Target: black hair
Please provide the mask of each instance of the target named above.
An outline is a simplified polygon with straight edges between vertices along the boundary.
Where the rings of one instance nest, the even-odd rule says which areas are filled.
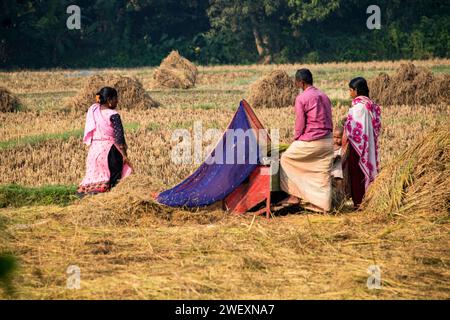
[[[356,90],[358,96],[364,96],[369,97],[370,90],[369,90],[367,82],[363,77],[358,77],[353,79],[352,79],[349,84],[349,87],[352,89]]]
[[[96,95],[98,98],[98,103],[102,104],[102,105],[107,103],[107,101],[113,99],[113,98],[118,96],[116,89],[115,89],[111,87],[103,87]]]
[[[295,77],[297,81],[303,81],[308,84],[311,85],[313,85],[313,76],[310,70],[308,69],[299,69],[296,73]]]

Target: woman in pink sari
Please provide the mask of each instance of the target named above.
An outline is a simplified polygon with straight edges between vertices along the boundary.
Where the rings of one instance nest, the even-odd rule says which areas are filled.
[[[124,135],[124,132],[120,116],[115,109],[118,103],[118,97],[117,92],[114,88],[106,87],[100,90],[96,96],[97,103],[91,106],[87,113],[83,142],[90,147],[87,158],[86,169],[86,174],[79,187],[77,192],[80,197],[89,194],[95,194],[109,191],[113,187],[122,179],[131,174],[132,170],[130,163],[127,156],[127,146]]]
[[[350,89],[350,95],[353,99],[352,104],[345,122],[345,135],[343,142],[346,148],[346,158],[344,166],[347,171],[351,196],[355,207],[358,208],[362,202],[368,187],[372,183],[379,172],[379,138],[381,126],[381,108],[369,98],[369,90],[367,82],[364,78],[359,77],[352,80],[349,85]]]

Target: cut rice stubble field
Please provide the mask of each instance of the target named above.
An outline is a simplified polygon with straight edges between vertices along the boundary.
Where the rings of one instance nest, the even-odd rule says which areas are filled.
[[[71,208],[50,205],[0,209],[0,217],[7,221],[7,232],[0,248],[11,251],[19,258],[20,268],[15,280],[16,297],[38,299],[116,298],[177,299],[283,299],[318,298],[331,299],[450,298],[448,213],[380,219],[369,214],[341,212],[323,216],[304,212],[277,217],[270,222],[250,216],[240,217],[228,216],[216,210],[207,220],[186,213],[163,218],[150,217],[139,226],[90,226],[71,219]],[[77,184],[83,176],[87,151],[78,137],[84,125],[84,116],[59,111],[61,99],[74,95],[83,85],[81,73],[56,70],[46,72],[0,73],[1,82],[19,96],[29,108],[29,112],[0,114],[0,147],[0,169],[0,185],[12,183],[28,186]],[[260,76],[273,70],[275,66],[223,66],[217,67],[200,67],[197,87],[190,90],[156,90],[150,94],[163,105],[158,109],[119,112],[129,129],[126,133],[132,160],[138,175],[148,177],[154,191],[159,191],[180,181],[195,169],[195,164],[179,166],[170,162],[171,134],[173,129],[180,126],[191,130],[193,121],[202,121],[204,130],[211,128],[225,129],[240,99],[245,98],[249,85]],[[449,104],[432,106],[391,106],[383,109],[383,126],[381,146],[382,165],[387,163],[420,138],[425,130],[435,125],[448,123],[450,112]],[[317,85],[339,103],[333,109],[335,124],[346,112],[347,82],[353,75],[375,76],[380,72],[392,72],[399,63],[384,63],[311,65],[311,69],[317,76]],[[279,128],[281,143],[291,142],[294,117],[289,107],[280,109],[257,109],[256,113],[266,128]],[[82,269],[82,289],[72,291],[66,289],[67,267],[74,264]],[[383,286],[381,290],[368,290],[366,284],[369,265],[381,265]],[[135,76],[147,87],[153,68],[121,70],[93,70],[99,72]],[[417,62],[434,70],[448,72],[449,60]],[[291,74],[300,66],[288,65],[283,67]]]

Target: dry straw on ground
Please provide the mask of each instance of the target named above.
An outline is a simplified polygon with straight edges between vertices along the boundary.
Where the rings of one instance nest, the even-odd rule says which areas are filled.
[[[191,62],[179,54],[178,51],[172,51],[162,62],[159,68],[156,69],[153,74],[153,78],[152,87],[158,87],[178,89],[188,89],[194,87],[196,83],[198,72],[197,67]]]
[[[146,92],[142,85],[138,80],[128,77],[116,75],[96,75],[89,77],[89,78],[83,88],[75,97],[70,99],[68,103],[70,110],[78,112],[78,111],[85,112],[95,101],[95,95],[101,88],[107,86],[115,88],[118,92],[119,104],[120,109],[145,109],[159,106],[159,103],[152,99]]]
[[[155,190],[161,189],[161,182],[149,176],[137,175],[132,175],[118,184],[111,192],[87,197],[79,201],[74,205],[68,208],[69,216],[70,221],[76,225],[93,226],[133,226],[151,224],[162,224],[166,223],[173,224],[190,221],[202,224],[208,224],[214,222],[223,217],[225,213],[220,211],[200,211],[194,212],[165,206],[158,203],[154,200]]]
[[[363,205],[367,213],[379,216],[381,218],[388,216],[419,214],[425,212],[429,214],[448,212],[450,195],[450,133],[447,125],[432,128],[421,140],[407,149],[400,155],[383,168],[380,174],[369,190]]]
[[[7,89],[3,87],[0,87],[0,112],[11,112],[18,111],[20,108],[20,102],[18,98],[14,95]]]
[[[382,105],[396,105],[403,104],[408,105],[450,103],[450,75],[446,74],[442,75],[434,75],[427,67],[417,67],[411,63],[401,65],[392,77],[383,72],[377,77],[369,81],[369,86],[371,94],[375,101]]]
[[[425,137],[409,148],[389,164],[384,167],[381,173],[369,190],[363,206],[367,214],[371,215],[377,220],[383,220],[388,217],[395,216],[411,216],[424,213],[441,215],[449,210],[450,186],[448,182],[450,178],[450,133],[444,125],[432,129]],[[175,223],[190,221],[201,224],[215,222],[223,217],[226,213],[219,210],[200,210],[195,212],[164,206],[154,201],[152,193],[163,188],[162,182],[154,177],[139,175],[132,175],[121,183],[109,193],[85,198],[75,205],[69,208],[71,221],[78,225],[97,226],[131,226],[147,224]]]
[[[248,100],[251,106],[257,108],[275,108],[288,107],[294,105],[295,98],[298,93],[298,89],[296,87],[293,79],[283,70],[275,70],[251,85],[249,92]]]

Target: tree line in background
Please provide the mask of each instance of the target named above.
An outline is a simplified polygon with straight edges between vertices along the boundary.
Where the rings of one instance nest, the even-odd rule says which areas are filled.
[[[40,68],[57,67],[74,68],[97,67],[126,67],[156,65],[173,49],[179,50],[182,55],[200,64],[233,64],[343,61],[360,61],[394,59],[424,59],[436,57],[449,57],[450,47],[450,5],[449,1],[423,0],[376,0],[377,4],[381,9],[381,30],[369,30],[365,23],[370,16],[365,9],[375,1],[357,0],[91,0],[66,1],[61,0],[2,0],[0,7],[0,68]],[[81,30],[70,30],[65,26],[69,15],[66,10],[69,5],[78,5],[81,10]]]

